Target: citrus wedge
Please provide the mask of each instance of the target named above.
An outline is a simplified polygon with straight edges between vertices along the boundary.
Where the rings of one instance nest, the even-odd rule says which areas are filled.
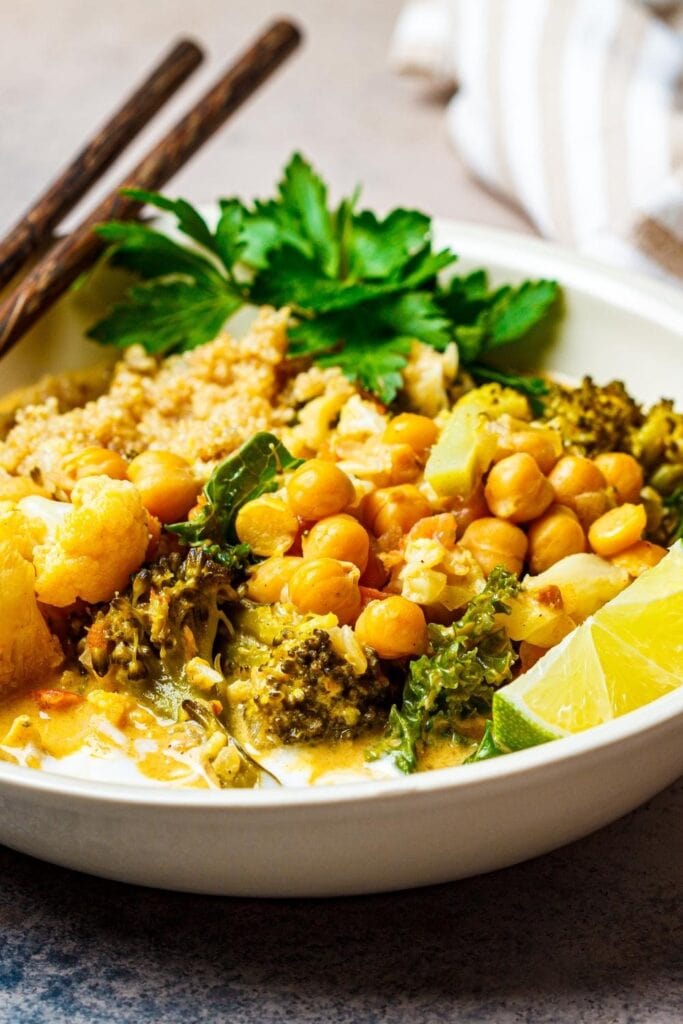
[[[678,542],[658,565],[646,572],[537,662],[528,672],[495,693],[493,705],[493,734],[497,745],[510,750],[522,749],[592,727],[642,706],[683,684],[683,542]]]

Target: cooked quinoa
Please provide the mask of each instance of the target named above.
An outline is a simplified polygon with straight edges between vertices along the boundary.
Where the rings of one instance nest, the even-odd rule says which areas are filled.
[[[108,390],[102,396],[62,413],[55,395],[18,411],[15,424],[0,445],[0,469],[11,475],[30,476],[51,494],[59,493],[65,457],[91,444],[110,448],[129,458],[149,448],[171,451],[190,461],[199,477],[207,477],[216,462],[240,446],[258,430],[278,429],[293,418],[292,401],[300,396],[320,393],[320,381],[301,381],[298,390],[283,374],[288,310],[263,309],[244,338],[239,341],[225,331],[213,342],[186,353],[160,360],[146,354],[140,346],[129,349],[115,367]],[[335,370],[322,383],[340,376]]]

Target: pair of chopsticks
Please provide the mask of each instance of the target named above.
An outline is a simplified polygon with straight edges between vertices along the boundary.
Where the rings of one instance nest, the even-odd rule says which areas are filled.
[[[288,21],[277,21],[261,34],[214,85],[117,186],[68,236],[55,244],[18,285],[11,295],[0,305],[0,358],[95,259],[105,246],[93,230],[94,225],[110,219],[136,219],[143,205],[119,193],[122,189],[135,187],[153,191],[161,188],[298,46],[301,36],[297,27]],[[203,60],[202,51],[193,43],[183,40],[170,52],[0,243],[0,288],[47,242],[53,229]]]

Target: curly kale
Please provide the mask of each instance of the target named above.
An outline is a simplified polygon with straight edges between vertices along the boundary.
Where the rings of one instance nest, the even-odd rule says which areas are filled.
[[[519,585],[514,576],[500,566],[491,572],[485,590],[470,601],[462,618],[450,626],[430,625],[430,652],[411,663],[400,706],[392,706],[384,741],[373,751],[373,757],[390,754],[401,771],[408,773],[416,771],[419,747],[433,735],[457,732],[458,720],[474,714],[484,714],[490,711],[495,690],[510,680],[516,655],[511,642],[496,616],[509,612],[508,600],[517,592]]]
[[[111,672],[115,681],[127,686],[131,685],[165,714],[177,717],[183,700],[195,694],[187,672],[188,663],[195,657],[213,665],[216,642],[222,623],[229,627],[224,608],[236,599],[231,570],[213,560],[201,548],[191,548],[184,558],[176,553],[140,570],[132,579],[130,586],[97,615],[88,633],[83,660],[96,674],[103,676]]]
[[[384,725],[395,691],[381,669],[376,656],[368,653],[366,666],[353,665],[335,646],[326,628],[311,628],[310,622],[304,620],[288,627],[267,642],[252,636],[246,644],[242,634],[228,651],[225,673],[235,680],[244,680],[238,712],[242,716],[248,735],[258,744],[284,743],[288,744],[349,739]]]

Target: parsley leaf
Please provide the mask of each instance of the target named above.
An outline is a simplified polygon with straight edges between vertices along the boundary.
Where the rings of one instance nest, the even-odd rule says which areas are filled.
[[[111,221],[97,227],[97,233],[111,245],[110,258],[112,265],[124,268],[145,279],[164,278],[175,275],[182,275],[195,280],[216,281],[222,280],[220,273],[205,257],[186,248],[159,232],[142,223]]]
[[[543,320],[557,299],[559,289],[556,282],[547,280],[527,281],[517,288],[501,288],[496,294],[496,298],[489,315],[488,331],[489,338],[488,347],[500,346],[518,340],[528,334],[531,329]]]
[[[317,361],[321,366],[339,366],[349,379],[357,382],[366,390],[373,393],[385,404],[390,403],[402,386],[402,371],[406,366],[412,345],[412,339],[398,336],[370,339],[364,335],[356,333],[350,342],[346,342],[338,352],[320,356]]]
[[[287,219],[297,225],[301,235],[310,245],[311,255],[316,258],[324,274],[332,276],[337,273],[339,265],[339,247],[333,228],[332,218],[327,206],[327,187],[321,179],[299,153],[295,153],[286,168],[279,189],[282,206],[288,215]]]
[[[489,350],[520,340],[545,319],[558,299],[559,288],[556,282],[548,280],[526,281],[517,287],[505,286],[490,291],[486,271],[478,270],[464,277],[453,277],[445,288],[438,293],[438,300],[444,313],[453,321],[462,361],[466,366],[475,363]]]
[[[214,248],[213,237],[204,219],[190,203],[183,199],[170,199],[157,192],[152,192],[141,189],[131,188],[122,190],[122,194],[138,201],[155,207],[160,210],[174,214],[177,220],[179,229],[187,236],[210,250]]]
[[[223,200],[220,205],[221,213],[215,231],[213,246],[216,253],[222,261],[230,278],[234,280],[234,268],[243,256],[247,244],[244,234],[245,211],[241,203],[237,200]]]
[[[431,222],[427,216],[418,211],[394,209],[382,222],[370,211],[364,211],[352,217],[352,228],[348,244],[348,273],[351,278],[381,279],[389,277],[401,270],[409,258],[429,245]]]
[[[177,280],[155,280],[132,287],[128,292],[126,301],[113,307],[106,318],[90,329],[89,336],[100,342],[123,347],[138,344],[153,354],[165,354],[194,348],[215,338],[225,322],[243,302],[240,296],[210,282]]]
[[[243,302],[291,307],[293,315],[290,337],[291,354],[304,355],[324,365],[338,365],[346,375],[389,404],[403,385],[402,375],[415,339],[442,352],[453,339],[458,343],[461,364],[482,379],[500,380],[538,400],[540,382],[486,367],[487,352],[520,339],[545,318],[558,297],[557,284],[545,280],[492,289],[484,270],[454,277],[444,286],[438,276],[457,259],[450,250],[433,250],[431,219],[419,211],[397,208],[383,217],[358,208],[359,189],[331,208],[326,183],[299,153],[293,154],[272,198],[247,204],[236,198],[220,199],[220,215],[215,230],[188,201],[138,189],[127,190],[128,195],[174,216],[186,246],[162,234],[149,224],[112,221],[95,229],[109,244],[110,263],[130,271],[149,283],[137,285],[88,333],[97,340],[122,347],[138,342],[154,353],[180,351],[211,340]]]
[[[415,338],[442,351],[452,339],[452,324],[442,313],[432,296],[427,291],[416,291],[401,294],[379,303],[377,315],[379,321],[394,331],[396,336]]]

